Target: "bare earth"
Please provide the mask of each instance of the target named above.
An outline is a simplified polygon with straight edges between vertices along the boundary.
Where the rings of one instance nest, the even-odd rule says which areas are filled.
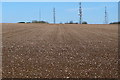
[[[74,24],[31,24],[9,23],[6,23],[2,24],[2,36],[3,44],[2,48],[3,52],[2,59],[2,66],[3,70],[2,74],[3,78],[117,78],[118,76],[118,61],[117,63],[118,57],[118,26],[116,25],[103,25],[98,24],[94,25],[90,24],[86,25]]]

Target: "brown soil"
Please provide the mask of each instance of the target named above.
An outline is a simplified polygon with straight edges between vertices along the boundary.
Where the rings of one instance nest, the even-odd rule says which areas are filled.
[[[91,24],[86,25],[74,24],[51,24],[53,25],[47,24],[23,24],[18,23],[14,24],[10,23],[5,23],[3,24],[2,25],[2,38],[3,44],[2,51],[3,49],[2,62],[2,66],[3,70],[2,74],[3,78],[117,78],[118,76],[118,61],[117,63],[118,57],[118,27],[117,25],[113,25]]]

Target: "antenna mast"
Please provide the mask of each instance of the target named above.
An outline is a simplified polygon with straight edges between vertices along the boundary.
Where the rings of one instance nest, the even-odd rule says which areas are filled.
[[[53,21],[55,25],[56,20],[54,19],[56,19],[55,16],[55,8],[53,8]]]
[[[80,18],[79,23],[82,24],[82,12],[81,1],[79,4],[79,16]]]
[[[39,9],[39,21],[41,21],[41,9]]]
[[[105,5],[105,24],[108,24],[108,18],[107,7]]]

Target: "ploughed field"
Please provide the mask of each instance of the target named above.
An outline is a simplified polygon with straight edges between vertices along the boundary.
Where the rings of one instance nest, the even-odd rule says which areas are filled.
[[[35,24],[30,23],[26,24],[18,23],[5,23],[3,24],[2,25],[2,40],[3,44],[2,49],[2,74],[3,78],[117,78],[118,76],[118,61],[117,63],[118,57],[118,27],[117,25],[107,24],[109,25],[95,24],[82,25],[78,24]]]

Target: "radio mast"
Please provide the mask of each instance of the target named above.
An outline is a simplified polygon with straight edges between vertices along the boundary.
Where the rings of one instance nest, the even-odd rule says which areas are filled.
[[[105,22],[104,20],[105,24],[108,24],[108,16],[107,7],[105,5]]]
[[[82,24],[82,12],[81,1],[79,4],[79,16],[80,18],[79,23]]]
[[[55,18],[56,20],[55,15],[55,8],[53,8],[53,21],[55,25],[56,21]]]
[[[41,9],[39,9],[39,21],[41,21]]]

